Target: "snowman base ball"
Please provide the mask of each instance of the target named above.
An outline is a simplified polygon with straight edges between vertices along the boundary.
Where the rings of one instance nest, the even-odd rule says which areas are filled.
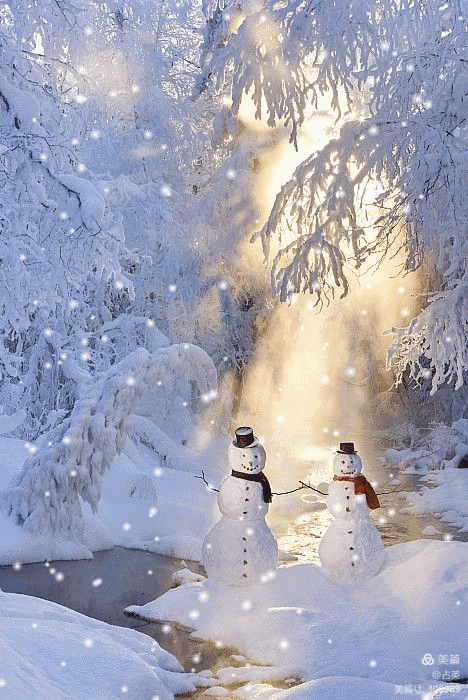
[[[370,519],[370,510],[379,507],[378,498],[370,485],[361,473],[362,461],[355,451],[353,443],[341,443],[340,448],[333,462],[334,478],[329,487],[327,506],[335,518],[323,537],[319,549],[319,555],[323,569],[332,578],[340,582],[349,583],[366,580],[376,575],[384,565],[386,554],[380,535]]]
[[[203,545],[202,559],[208,578],[224,585],[240,587],[256,585],[267,580],[269,572],[275,570],[277,565],[278,549],[276,540],[264,520],[249,521],[238,521],[225,517],[216,523],[205,538]]]
[[[330,525],[319,546],[319,555],[323,570],[333,579],[340,582],[349,583],[361,581],[371,578],[380,572],[385,562],[386,554],[380,535],[370,519],[369,515],[364,514],[356,518],[342,520],[338,519]]]

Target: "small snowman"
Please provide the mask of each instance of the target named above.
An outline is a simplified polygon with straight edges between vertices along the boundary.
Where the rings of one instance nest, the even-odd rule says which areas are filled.
[[[218,497],[218,504],[222,517],[205,536],[201,558],[209,578],[230,586],[251,586],[265,580],[265,575],[276,568],[278,552],[277,543],[265,520],[272,497],[270,485],[267,478],[262,471],[265,465],[266,454],[264,449],[250,427],[238,427],[235,432],[235,439],[228,447],[228,463],[232,470],[220,486]]]
[[[332,578],[347,583],[370,578],[378,573],[385,561],[385,551],[379,533],[370,519],[370,511],[380,507],[377,495],[365,476],[361,474],[362,462],[354,447],[354,442],[341,443],[333,462],[334,480],[330,483],[326,506],[335,518],[323,537],[319,549],[319,556],[323,567]]]

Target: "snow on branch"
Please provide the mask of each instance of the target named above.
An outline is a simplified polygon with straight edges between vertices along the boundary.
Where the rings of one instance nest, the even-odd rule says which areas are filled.
[[[188,344],[160,348],[152,355],[141,347],[107,371],[96,381],[87,385],[76,402],[70,417],[52,431],[42,436],[37,453],[27,459],[21,472],[0,495],[0,503],[4,513],[33,534],[46,534],[78,542],[83,534],[84,526],[79,496],[87,501],[95,513],[100,497],[102,477],[124,445],[130,428],[132,413],[141,399],[145,388],[155,386],[160,381],[168,381],[175,375],[184,381],[195,380],[202,392],[214,392],[216,385],[216,370],[208,355],[199,347]]]
[[[341,297],[346,295],[348,291],[348,283],[343,270],[345,256],[338,248],[325,240],[320,229],[315,234],[299,238],[281,250],[274,259],[271,272],[271,279],[273,294],[277,294],[282,302],[287,301],[292,293],[307,292],[317,295],[317,304],[321,302],[322,293],[328,302],[330,295],[334,297],[334,288],[327,281],[332,275],[335,286],[344,288]],[[291,262],[284,267],[280,267],[284,258],[291,258]]]
[[[281,119],[290,130],[290,140],[296,144],[297,130],[303,122],[309,105],[317,106],[323,95],[329,96],[332,109],[340,116],[343,102],[349,109],[356,89],[385,72],[391,52],[399,38],[395,28],[396,19],[401,17],[406,28],[418,22],[421,11],[418,3],[390,0],[383,5],[363,0],[342,0],[332,3],[305,3],[301,0],[284,3],[273,0],[261,2],[221,3],[205,2],[205,11],[208,15],[208,28],[218,18],[217,26],[224,20],[224,33],[221,41],[209,41],[205,52],[204,69],[200,82],[206,83],[208,78],[212,79],[217,90],[230,89],[232,93],[233,111],[237,112],[244,93],[251,96],[257,108],[256,118],[260,118],[265,104],[270,126],[275,126]],[[433,14],[438,19],[438,7],[427,7],[429,21]]]
[[[277,240],[280,247],[273,260],[271,273],[272,291],[284,302],[290,293],[305,291],[318,295],[317,303],[321,302],[321,294],[327,300],[335,294],[332,284],[342,288],[342,297],[347,294],[349,287],[344,270],[344,264],[347,257],[352,257],[357,268],[371,251],[355,208],[355,203],[361,182],[356,177],[354,149],[358,127],[352,122],[342,129],[340,139],[331,140],[322,150],[315,153],[298,166],[291,180],[284,185],[277,196],[269,217],[263,228],[253,236],[251,240],[261,239],[266,262],[270,255],[272,241]],[[282,247],[283,238],[293,238],[292,242]]]
[[[466,369],[468,365],[468,284],[466,280],[450,290],[436,293],[430,298],[428,306],[404,329],[393,328],[386,333],[393,333],[394,342],[388,353],[387,364],[389,368],[395,359],[396,383],[402,382],[404,372],[408,372],[411,378],[419,383],[430,379],[432,383],[431,394],[432,396],[442,384],[453,382],[455,390],[462,387],[466,379]]]

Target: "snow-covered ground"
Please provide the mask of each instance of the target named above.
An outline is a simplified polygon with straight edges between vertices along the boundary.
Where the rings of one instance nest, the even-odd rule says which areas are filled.
[[[173,700],[174,695],[193,691],[196,687],[209,685],[211,680],[203,674],[186,673],[175,658],[148,636],[134,630],[114,626],[93,619],[54,603],[29,596],[0,592],[0,697],[10,700],[41,700],[48,698],[55,700],[114,700],[118,698],[137,700]]]
[[[187,693],[197,687],[210,685],[209,673],[187,674],[173,656],[161,649],[153,639],[136,631],[106,624],[56,604],[29,596],[0,592],[0,696],[13,700],[40,700],[47,698],[70,700],[132,698],[136,700],[172,700],[175,694]],[[193,476],[199,467],[194,453],[193,473],[159,467],[157,457],[143,461],[129,442],[125,451],[117,457],[103,480],[98,516],[92,514],[88,505],[82,502],[86,527],[84,541],[87,546],[46,536],[34,537],[4,517],[0,517],[0,564],[20,568],[21,564],[49,560],[91,558],[93,552],[119,545],[139,547],[171,555],[199,559],[203,534],[216,519],[215,508],[216,494]],[[28,445],[17,439],[0,436],[0,491],[6,487],[12,476],[18,472],[29,455]]]
[[[25,596],[0,594],[2,660],[0,664],[0,690],[10,688],[8,699],[52,697],[165,699],[203,683],[211,686],[196,693],[248,700],[384,700],[402,693],[433,699],[443,693],[458,693],[461,700],[468,700],[468,686],[455,683],[468,675],[468,544],[427,539],[387,547],[387,561],[382,573],[364,583],[345,585],[331,580],[312,562],[281,566],[264,584],[243,588],[227,587],[208,581],[199,581],[182,571],[178,578],[183,584],[144,606],[129,608],[141,617],[174,622],[194,630],[194,636],[222,642],[239,650],[233,666],[219,670],[215,683],[206,675],[183,675],[175,660],[161,652],[153,640],[133,631],[112,627],[56,605]],[[93,552],[120,544],[199,561],[203,535],[219,517],[216,494],[195,477],[203,468],[210,483],[217,487],[226,470],[224,442],[201,455],[182,449],[183,470],[164,467],[152,450],[141,447],[137,452],[130,441],[104,477],[97,517],[83,504],[86,526],[85,545],[43,537],[36,539],[3,517],[0,522],[0,563],[5,564],[91,557]],[[22,441],[2,436],[0,443],[1,456],[0,491],[20,468],[29,451]],[[278,510],[288,503],[286,516],[289,520],[303,494],[295,494],[278,499]],[[430,472],[431,478],[444,473],[439,488],[449,489],[451,470],[463,480],[467,472],[448,467],[442,472]],[[463,484],[458,481],[446,503],[463,508]],[[278,681],[295,686],[287,690],[274,687]],[[443,497],[439,498],[437,512],[442,512]],[[110,674],[111,665],[123,673]]]
[[[405,493],[406,501],[401,512],[422,515],[435,515],[442,521],[458,528],[460,532],[468,532],[468,469],[458,467],[461,460],[468,455],[468,420],[460,419],[450,426],[436,425],[422,449],[387,450],[385,454],[386,463],[399,470],[401,474],[417,475],[421,477],[422,486],[421,490]]]
[[[337,583],[326,577],[318,565],[302,564],[281,567],[267,582],[248,588],[227,587],[208,581],[186,583],[143,606],[131,606],[128,610],[146,619],[172,621],[193,629],[196,637],[220,641],[237,648],[249,663],[222,669],[217,673],[222,686],[231,687],[230,697],[269,700],[290,700],[387,699],[400,693],[419,695],[428,699],[444,693],[458,693],[463,700],[468,698],[468,686],[454,682],[468,676],[468,543],[418,540],[387,548],[387,562],[381,574],[363,583],[348,585]],[[301,684],[289,690],[277,690],[271,682],[300,678]],[[222,693],[219,689],[211,689],[207,694]]]

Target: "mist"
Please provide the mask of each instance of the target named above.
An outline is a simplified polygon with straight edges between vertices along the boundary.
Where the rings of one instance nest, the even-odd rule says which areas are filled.
[[[388,328],[406,326],[417,308],[420,284],[417,272],[402,277],[403,257],[397,249],[381,263],[376,255],[370,258],[364,271],[358,276],[348,263],[347,273],[351,280],[349,295],[343,299],[337,297],[320,310],[309,295],[297,295],[274,311],[268,332],[259,341],[255,360],[247,371],[238,412],[233,418],[237,424],[251,425],[266,447],[268,458],[268,470],[276,484],[292,487],[298,479],[310,478],[316,483],[330,478],[332,456],[341,441],[353,441],[364,460],[375,461],[382,453],[394,425],[398,425],[403,421],[402,407],[392,391],[393,379],[391,371],[386,369],[386,355],[391,340],[384,333]],[[254,195],[262,216],[266,217],[278,190],[293,174],[296,166],[329,139],[332,122],[323,112],[307,121],[300,133],[296,152],[282,129],[276,130],[270,149],[262,155]],[[244,248],[245,265],[262,265],[260,245],[256,243]],[[245,121],[253,120],[251,112],[245,105],[241,114]],[[255,121],[250,135],[262,134],[261,125]]]

